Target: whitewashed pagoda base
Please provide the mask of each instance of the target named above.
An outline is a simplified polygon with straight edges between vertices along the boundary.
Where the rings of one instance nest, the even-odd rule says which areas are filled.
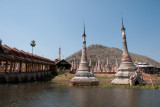
[[[130,79],[126,78],[128,79],[119,78],[115,78],[111,83],[117,85],[115,84],[120,85],[130,85]]]
[[[73,86],[98,86],[99,84],[98,78],[97,80],[95,77],[75,77],[73,78],[72,78],[71,82]]]
[[[127,71],[120,71],[115,74],[115,79],[111,81],[113,82],[110,83],[117,85],[145,85],[146,83],[143,79],[141,74],[136,72],[131,71],[133,72]]]

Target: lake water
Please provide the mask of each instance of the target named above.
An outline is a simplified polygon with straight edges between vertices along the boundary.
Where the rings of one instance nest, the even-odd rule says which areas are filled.
[[[136,89],[116,88],[111,88],[91,87],[84,87],[78,88],[66,86],[48,82],[36,82],[34,83],[13,84],[1,84],[0,87],[0,107],[160,107],[160,91],[158,90],[146,90]]]

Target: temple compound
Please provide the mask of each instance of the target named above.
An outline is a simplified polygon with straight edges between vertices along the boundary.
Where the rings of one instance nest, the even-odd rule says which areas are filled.
[[[110,83],[115,84],[126,84],[135,85],[139,85],[137,84],[141,85],[145,84],[145,83],[141,75],[142,74],[136,71],[137,69],[135,65],[133,63],[128,51],[126,38],[125,29],[123,25],[123,19],[122,21],[122,34],[123,50],[122,61],[118,69],[118,71],[115,75],[115,79]]]
[[[157,67],[153,65],[151,65],[147,62],[139,62],[135,63],[135,65],[138,69],[139,67],[139,69],[142,73],[149,74],[159,74],[159,71]]]
[[[73,77],[71,81],[72,85],[88,86],[94,86],[99,85],[99,81],[95,78],[92,72],[89,72],[89,64],[87,60],[86,44],[86,38],[85,29],[85,25],[84,27],[84,34],[82,35],[83,39],[83,44],[82,53],[81,60],[78,70],[78,72],[77,72],[75,77],[74,78]]]
[[[96,62],[94,66],[92,63],[92,58],[89,58],[89,64],[90,72],[94,72],[94,74],[115,74],[117,72],[118,66],[118,60],[116,56],[115,59],[115,66],[113,66],[113,64],[109,62],[109,58],[107,56],[106,62],[102,62],[100,59],[100,57]],[[78,71],[79,64],[79,60],[77,59],[72,59],[71,64],[72,65],[71,70],[73,73],[76,73],[77,69]]]
[[[0,82],[16,82],[29,81],[33,81],[47,79],[50,75],[51,71],[55,69],[55,65],[54,62],[46,58],[45,58],[25,52],[21,50],[15,49],[17,48],[12,48],[6,45],[2,45],[2,41],[0,41]]]

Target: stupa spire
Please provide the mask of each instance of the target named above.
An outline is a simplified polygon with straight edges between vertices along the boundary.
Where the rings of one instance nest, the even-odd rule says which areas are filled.
[[[122,20],[122,35],[123,49],[122,60],[120,65],[118,69],[118,71],[115,75],[115,79],[111,81],[113,82],[110,83],[115,84],[126,84],[135,85],[136,83],[137,80],[139,84],[143,84],[143,79],[139,76],[141,75],[137,75],[136,72],[137,68],[136,67],[133,63],[129,54],[127,46],[126,38],[125,29],[123,23],[123,18]]]
[[[61,48],[59,46],[59,56],[58,60],[61,61]]]
[[[123,22],[123,17],[122,19],[122,30],[121,28],[122,32],[122,36],[123,50],[122,61],[127,61],[132,62],[131,58],[129,54],[127,45],[126,36],[125,30]]]
[[[82,36],[83,40],[83,43],[82,52],[80,64],[78,70],[78,72],[77,72],[75,77],[73,79],[72,77],[71,83],[72,81],[72,85],[98,85],[99,83],[99,81],[95,78],[93,74],[89,72],[89,64],[87,60],[86,44],[86,39],[85,28],[85,24],[84,26],[84,32]]]
[[[85,23],[84,25],[84,32],[82,36],[83,40],[83,44],[82,53],[81,60],[79,68],[80,72],[81,70],[85,71],[83,70],[88,71],[89,69],[89,67],[87,59],[86,45],[86,40],[85,27]]]

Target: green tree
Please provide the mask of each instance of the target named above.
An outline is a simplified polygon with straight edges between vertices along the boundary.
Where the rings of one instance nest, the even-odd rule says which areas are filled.
[[[32,47],[32,55],[33,53],[33,47],[35,47],[36,46],[35,41],[36,40],[32,40],[30,44]]]

